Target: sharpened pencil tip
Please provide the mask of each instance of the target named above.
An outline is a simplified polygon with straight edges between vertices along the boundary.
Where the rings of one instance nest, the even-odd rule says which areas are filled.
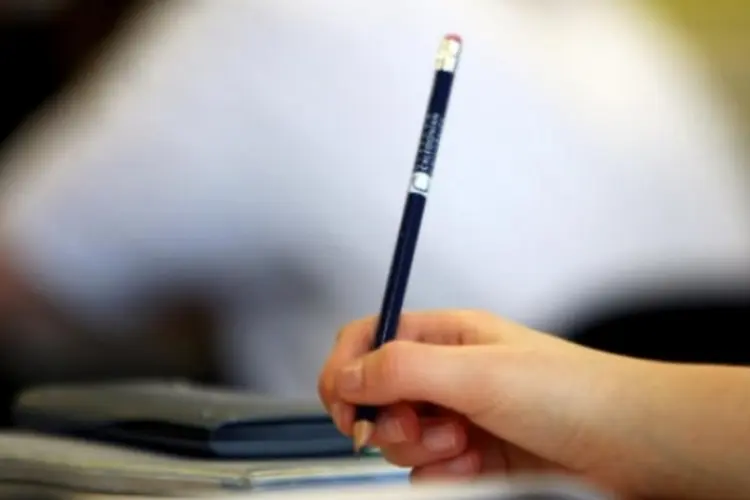
[[[353,434],[354,448],[354,452],[358,454],[369,444],[373,436],[375,428],[373,423],[363,420],[364,421],[359,421],[354,424]]]

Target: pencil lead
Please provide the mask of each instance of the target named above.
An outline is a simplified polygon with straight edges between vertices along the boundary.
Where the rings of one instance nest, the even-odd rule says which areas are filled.
[[[354,452],[358,455],[360,455],[364,449],[370,442],[374,433],[374,425],[370,422],[364,421],[355,422],[353,435],[354,447]]]

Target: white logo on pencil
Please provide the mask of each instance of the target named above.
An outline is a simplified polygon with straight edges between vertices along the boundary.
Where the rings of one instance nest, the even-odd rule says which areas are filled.
[[[417,172],[413,174],[410,185],[409,192],[424,195],[428,194],[430,181],[431,179],[429,174],[422,172]]]

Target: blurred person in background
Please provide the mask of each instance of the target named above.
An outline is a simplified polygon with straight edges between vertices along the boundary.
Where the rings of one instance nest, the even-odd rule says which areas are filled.
[[[577,320],[614,301],[679,294],[688,282],[730,293],[750,264],[750,197],[742,168],[746,163],[726,110],[690,53],[638,4],[623,2],[515,2],[440,0],[353,2],[344,0],[212,1],[159,2],[143,9],[113,41],[98,66],[34,117],[3,153],[1,303],[6,334],[2,351],[4,368],[24,382],[74,376],[110,376],[147,373],[193,375],[214,364],[222,382],[290,396],[314,395],[316,374],[341,323],[378,310],[429,86],[433,52],[444,32],[460,32],[467,44],[452,100],[406,304],[407,308],[483,308],[546,331],[569,331]],[[183,328],[185,321],[166,327],[160,319],[183,299],[206,308],[215,320],[209,349]]]

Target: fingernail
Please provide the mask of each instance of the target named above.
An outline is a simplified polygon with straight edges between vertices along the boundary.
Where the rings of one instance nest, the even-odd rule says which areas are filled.
[[[341,426],[342,418],[343,408],[339,402],[333,402],[330,407],[331,412],[331,416],[336,426],[339,427]]]
[[[422,443],[429,451],[436,452],[443,452],[452,450],[457,445],[457,439],[455,430],[452,425],[444,425],[442,426],[426,430],[423,434],[422,439]]]
[[[362,374],[363,370],[363,365],[361,361],[357,361],[341,369],[338,384],[339,389],[346,391],[355,391],[361,388],[363,378]]]
[[[394,418],[384,418],[378,425],[378,432],[382,439],[390,443],[395,444],[405,442],[407,438],[405,431],[398,419]]]
[[[447,468],[449,472],[456,474],[465,474],[469,473],[474,472],[475,468],[475,463],[472,457],[465,455],[455,459],[447,464]]]

